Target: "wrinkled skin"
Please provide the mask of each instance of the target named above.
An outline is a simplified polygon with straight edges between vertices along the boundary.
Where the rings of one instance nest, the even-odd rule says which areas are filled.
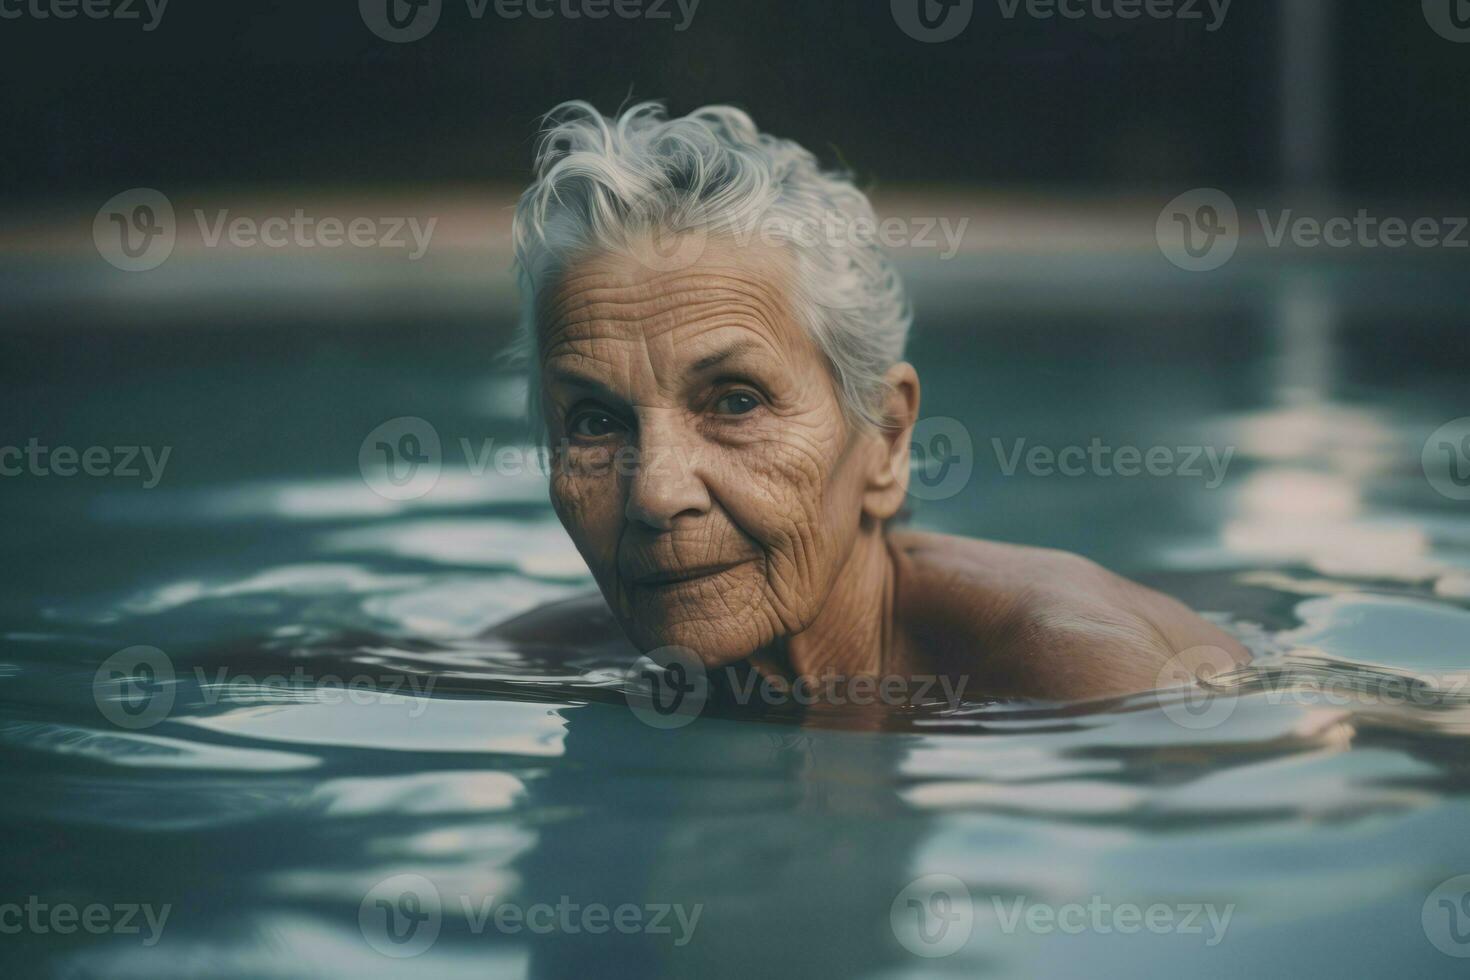
[[[868,432],[846,419],[826,360],[799,323],[789,300],[787,255],[775,249],[710,245],[690,267],[662,272],[621,253],[599,253],[572,264],[541,310],[540,361],[545,422],[553,448],[551,502],[597,581],[604,602],[571,601],[546,607],[499,627],[498,635],[515,640],[580,639],[612,617],[639,651],[674,645],[693,650],[709,669],[741,661],[790,677],[938,672],[965,676],[970,696],[1026,696],[1067,699],[1148,690],[1174,655],[1204,646],[1237,662],[1246,656],[1235,640],[1175,602],[1065,553],[885,529],[905,500],[910,432],[919,412],[919,381],[908,363],[890,369],[885,428]]]

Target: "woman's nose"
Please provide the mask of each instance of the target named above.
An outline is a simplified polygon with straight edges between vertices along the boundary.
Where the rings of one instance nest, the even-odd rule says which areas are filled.
[[[710,497],[697,465],[699,452],[686,441],[675,437],[660,426],[640,427],[639,445],[634,456],[625,515],[628,520],[661,531],[671,530],[680,519],[700,516],[710,509]]]

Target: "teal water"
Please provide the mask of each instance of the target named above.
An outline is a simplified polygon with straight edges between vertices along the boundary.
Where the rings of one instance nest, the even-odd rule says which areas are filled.
[[[521,445],[516,385],[489,364],[503,336],[477,322],[16,332],[0,336],[1,445],[170,448],[161,477],[22,475],[4,478],[6,587],[0,602],[0,928],[7,904],[169,908],[157,932],[27,926],[0,936],[9,976],[724,976],[1463,975],[1470,961],[1470,852],[1470,504],[1437,491],[1456,474],[1424,464],[1430,433],[1470,411],[1470,353],[1461,317],[1423,315],[1410,324],[1308,291],[1253,310],[1058,314],[1027,308],[943,308],[923,322],[912,353],[925,385],[925,415],[957,418],[972,442],[970,478],[951,494],[913,501],[918,527],[1073,549],[1171,592],[1229,625],[1259,653],[1255,665],[1196,693],[1176,691],[1092,704],[997,703],[972,690],[963,705],[759,712],[717,706],[676,731],[648,726],[625,703],[624,662],[586,647],[519,648],[478,638],[506,617],[590,586],[535,477],[481,468],[486,449]],[[1233,451],[1219,486],[1201,476],[1006,475],[1002,461],[1016,445],[1087,446],[1095,437],[1107,445]],[[403,415],[425,419],[441,439],[442,473],[429,493],[398,501],[375,492],[358,465],[365,437]]]

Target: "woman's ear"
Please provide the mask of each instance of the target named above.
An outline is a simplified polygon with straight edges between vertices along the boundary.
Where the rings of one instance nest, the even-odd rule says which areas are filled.
[[[876,436],[879,442],[879,450],[874,452],[864,495],[864,511],[867,516],[882,521],[893,517],[902,507],[909,483],[910,463],[910,443],[920,404],[920,383],[915,369],[908,362],[900,362],[884,373],[888,391],[883,404],[883,424]]]

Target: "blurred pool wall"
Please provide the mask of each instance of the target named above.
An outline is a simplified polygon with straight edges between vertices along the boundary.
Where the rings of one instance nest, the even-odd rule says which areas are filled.
[[[5,326],[18,331],[108,323],[153,329],[256,325],[300,314],[322,323],[381,322],[409,316],[475,318],[502,335],[513,300],[508,248],[509,210],[526,177],[537,117],[558,100],[585,97],[607,111],[635,99],[666,98],[677,113],[714,100],[745,106],[766,130],[798,139],[872,188],[923,313],[944,308],[954,290],[982,290],[998,312],[1039,302],[1081,308],[1103,301],[1158,305],[1279,301],[1285,311],[1311,290],[1331,301],[1436,304],[1412,285],[1414,263],[1453,265],[1453,247],[1377,247],[1355,229],[1344,247],[1269,241],[1281,216],[1441,219],[1466,212],[1465,53],[1422,11],[1345,11],[1326,0],[1231,6],[1209,19],[1032,18],[980,3],[959,35],[940,42],[907,36],[885,4],[837,15],[807,7],[702,5],[691,20],[479,18],[451,3],[427,35],[405,44],[386,41],[358,17],[279,4],[242,14],[175,8],[150,31],[87,20],[16,20],[8,42],[0,120],[13,135],[0,194]],[[175,239],[166,260],[147,271],[125,271],[102,256],[94,235],[120,230],[101,210],[133,222],[142,190],[155,190]],[[1242,254],[1206,275],[1161,260],[1168,208],[1192,222],[1215,214]],[[47,69],[65,51],[76,67],[62,76]],[[990,318],[975,329],[1007,329]]]

